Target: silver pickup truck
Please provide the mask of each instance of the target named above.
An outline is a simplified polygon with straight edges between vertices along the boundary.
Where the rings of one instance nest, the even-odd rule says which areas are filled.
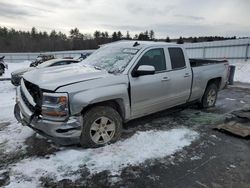
[[[220,61],[197,59],[189,59],[185,50],[181,46],[173,44],[161,42],[147,42],[121,41],[102,46],[85,60],[78,64],[40,69],[24,74],[21,84],[17,89],[17,102],[15,106],[15,115],[18,121],[53,140],[62,144],[71,144],[76,142],[80,143],[83,147],[97,147],[116,141],[120,136],[123,122],[124,122],[153,113],[176,106],[192,102],[198,102],[202,108],[212,107],[215,105],[218,91],[224,88],[227,83],[228,69],[228,61]]]

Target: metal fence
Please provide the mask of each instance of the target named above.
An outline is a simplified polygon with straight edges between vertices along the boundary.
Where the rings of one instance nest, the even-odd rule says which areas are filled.
[[[218,59],[218,60],[226,58],[231,63],[246,61],[250,59],[250,38],[245,39],[226,40],[222,41],[205,42],[195,43],[186,43],[182,45],[187,49],[187,52],[190,58],[197,58],[214,59]],[[5,62],[20,62],[28,60],[34,60],[40,53],[0,53],[0,56],[4,55],[6,56],[5,60],[7,61]],[[80,55],[83,52],[92,52],[95,50],[79,50],[75,51],[65,51],[47,52],[41,53],[44,54],[50,54],[54,55],[59,58],[66,57],[72,57]]]
[[[38,55],[43,54],[49,54],[53,55],[58,58],[69,57],[81,56],[79,55],[84,52],[84,53],[88,52],[92,52],[95,50],[76,50],[74,51],[59,51],[49,52],[31,53],[0,53],[0,57],[3,56],[5,56],[5,61],[11,63],[27,61],[30,61],[35,60]]]
[[[245,39],[226,40],[222,41],[205,42],[197,43],[189,43],[183,44],[186,49],[188,54],[190,58],[195,58],[214,59],[218,59],[216,60],[224,59],[228,59],[230,63],[242,62],[246,61],[250,59],[250,47],[249,49],[250,41],[250,37]]]

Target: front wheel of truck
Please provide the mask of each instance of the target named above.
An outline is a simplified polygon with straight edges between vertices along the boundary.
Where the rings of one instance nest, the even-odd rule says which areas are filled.
[[[215,106],[216,100],[217,100],[218,88],[216,84],[212,83],[213,84],[209,84],[206,89],[202,98],[200,105],[201,108],[207,108]]]
[[[114,142],[118,140],[120,136],[122,128],[122,119],[117,111],[113,108],[109,106],[95,106],[91,108],[83,115],[83,117],[82,132],[80,138],[80,142],[81,146],[85,148],[96,147],[100,147]]]

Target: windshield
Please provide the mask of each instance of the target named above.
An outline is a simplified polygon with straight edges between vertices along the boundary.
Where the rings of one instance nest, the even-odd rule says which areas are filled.
[[[126,67],[131,60],[139,50],[138,49],[113,46],[104,46],[95,52],[87,58],[86,59],[82,61],[85,65],[90,65],[96,68],[97,69],[104,69],[110,73],[119,73],[123,72]]]

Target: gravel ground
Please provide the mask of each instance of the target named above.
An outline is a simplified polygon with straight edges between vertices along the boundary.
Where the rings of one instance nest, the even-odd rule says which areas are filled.
[[[42,187],[77,187],[81,186],[86,187],[216,187],[250,187],[250,144],[249,140],[242,139],[213,130],[213,127],[224,120],[226,114],[234,110],[249,106],[250,102],[250,90],[247,85],[246,87],[231,87],[220,92],[216,107],[206,110],[201,110],[194,106],[186,108],[176,108],[131,121],[125,125],[122,137],[123,143],[138,136],[138,132],[153,131],[169,131],[181,128],[191,130],[200,135],[190,143],[171,154],[156,158],[152,157],[141,163],[130,165],[125,165],[118,174],[113,174],[108,170],[104,170],[97,173],[93,173],[83,165],[71,174],[76,178],[62,178],[59,180],[52,175],[45,173],[39,177],[38,185]],[[52,142],[27,130],[21,130],[25,132],[26,138],[24,141],[20,139],[18,147],[11,147],[17,143],[13,141],[9,143],[10,152],[6,152],[6,148],[1,146],[6,144],[1,142],[0,145],[0,186],[20,187],[18,183],[24,180],[29,182],[29,177],[19,176],[19,180],[15,182],[17,184],[10,184],[14,176],[18,176],[12,171],[22,160],[40,159],[45,161],[49,160],[58,154],[58,152],[79,151],[79,146],[60,147]],[[0,120],[0,133],[8,134],[7,130],[14,131],[10,128],[16,124],[12,118]],[[155,140],[145,140],[144,147],[150,147]],[[35,185],[27,183],[25,187],[31,187]],[[129,155],[122,156],[128,159]],[[166,146],[161,148],[166,150]],[[116,159],[109,158],[111,161]],[[89,152],[93,152],[90,148]],[[31,165],[30,168],[35,168]],[[17,140],[19,139],[17,134]]]

